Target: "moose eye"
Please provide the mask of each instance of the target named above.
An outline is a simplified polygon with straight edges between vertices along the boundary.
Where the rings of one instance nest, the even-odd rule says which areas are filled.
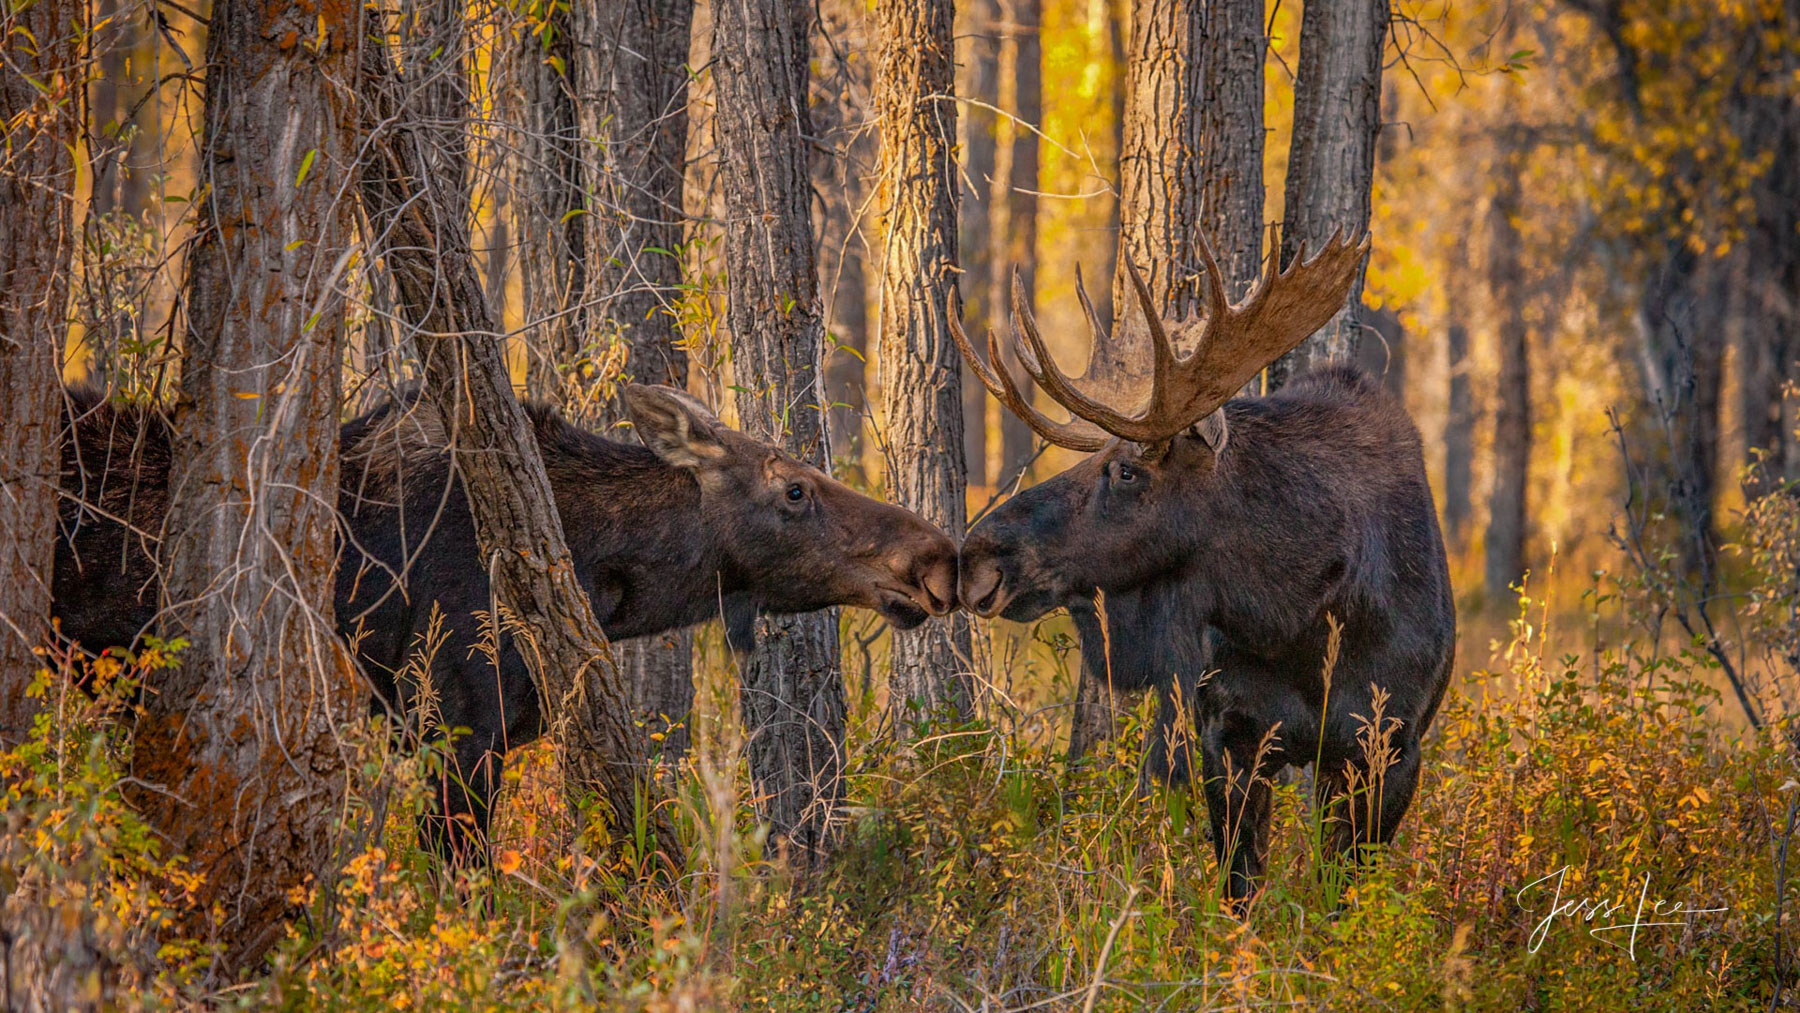
[[[1118,466],[1117,473],[1117,480],[1122,483],[1128,484],[1136,482],[1139,476],[1138,470],[1131,465],[1122,463]]]
[[[786,499],[791,503],[801,503],[806,497],[806,489],[799,483],[791,483],[786,490]]]

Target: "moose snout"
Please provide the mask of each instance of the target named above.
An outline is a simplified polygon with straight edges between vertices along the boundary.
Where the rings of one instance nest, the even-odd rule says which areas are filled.
[[[918,562],[913,577],[913,583],[923,593],[922,603],[933,616],[943,616],[956,608],[956,588],[957,574],[956,553],[951,547],[948,551],[930,554]]]
[[[974,550],[966,544],[959,562],[958,591],[962,604],[973,613],[985,617],[994,615],[1002,604],[1004,572],[992,554]]]

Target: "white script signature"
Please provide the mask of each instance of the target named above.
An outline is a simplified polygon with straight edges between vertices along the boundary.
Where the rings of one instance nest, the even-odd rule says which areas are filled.
[[[1649,873],[1644,874],[1635,903],[1622,898],[1588,897],[1564,900],[1563,889],[1569,866],[1565,866],[1522,887],[1514,897],[1521,909],[1535,913],[1535,908],[1526,904],[1526,894],[1534,890],[1549,897],[1550,909],[1536,925],[1529,939],[1528,951],[1535,954],[1539,951],[1556,919],[1560,917],[1590,923],[1588,934],[1594,938],[1624,950],[1635,960],[1635,947],[1642,929],[1658,927],[1684,927],[1693,916],[1723,913],[1727,908],[1690,908],[1683,902],[1649,898]],[[1628,913],[1629,917],[1621,920],[1621,913]]]

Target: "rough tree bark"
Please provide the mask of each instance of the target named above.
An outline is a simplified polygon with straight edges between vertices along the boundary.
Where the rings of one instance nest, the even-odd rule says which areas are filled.
[[[1332,3],[1314,3],[1303,7],[1292,138],[1285,189],[1285,218],[1280,247],[1281,265],[1289,264],[1302,244],[1316,251],[1337,228],[1356,235],[1368,229],[1377,135],[1380,130],[1381,67],[1389,20],[1389,0],[1340,0]],[[1342,310],[1331,322],[1267,370],[1268,390],[1278,389],[1290,378],[1329,362],[1353,360],[1359,339],[1363,275],[1360,269]]]
[[[522,319],[529,329],[526,341],[526,390],[532,398],[561,403],[563,393],[560,368],[577,362],[584,342],[580,324],[567,311],[586,289],[585,210],[587,206],[574,77],[594,58],[585,52],[580,64],[572,41],[573,15],[552,5],[545,30],[522,32],[519,72],[521,134],[517,139],[520,157],[508,160],[508,179],[521,283]]]
[[[957,175],[959,187],[959,245],[965,326],[967,333],[980,336],[1004,318],[1004,310],[989,305],[996,272],[991,216],[992,182],[996,172],[998,121],[990,107],[998,108],[998,36],[1001,18],[998,0],[980,0],[963,6],[963,25],[955,33],[962,44],[957,63],[956,94],[974,102],[959,108],[959,141],[961,168]],[[965,363],[962,367],[965,472],[973,483],[987,483],[987,393]]]
[[[346,90],[361,14],[354,3],[326,3],[305,15],[285,4],[224,0],[211,8],[201,169],[206,191],[188,261],[185,348],[174,410],[169,506],[161,549],[165,636],[190,640],[179,666],[158,675],[136,723],[128,796],[174,853],[182,854],[203,884],[178,933],[223,944],[223,973],[234,974],[253,964],[281,937],[292,891],[304,890],[330,859],[347,780],[339,733],[358,703],[358,683],[336,634],[332,611],[336,516],[339,346],[343,307],[337,288],[349,251],[349,200],[339,186],[355,155]]]
[[[1447,396],[1448,409],[1444,432],[1443,518],[1446,536],[1453,553],[1461,553],[1467,546],[1472,500],[1473,439],[1475,420],[1469,373],[1467,328],[1459,323],[1449,325],[1447,336],[1448,366],[1449,381]]]
[[[814,37],[814,63],[820,72],[811,83],[814,130],[823,150],[812,160],[813,186],[820,197],[819,243],[829,339],[825,370],[831,455],[853,471],[860,470],[862,413],[866,410],[870,318],[867,265],[871,240],[878,231],[873,216],[864,214],[869,190],[865,179],[876,162],[874,131],[866,126],[870,77],[866,26],[870,13],[857,0],[832,0],[819,4],[820,30]]]
[[[812,5],[802,0],[728,0],[715,11],[713,46],[719,179],[726,211],[725,242],[728,312],[740,424],[744,430],[777,443],[808,463],[825,466],[827,447],[821,370],[823,327],[808,183],[808,23]],[[744,720],[761,814],[801,860],[822,855],[829,845],[832,814],[841,799],[845,710],[838,646],[836,609],[799,616],[758,618],[756,645],[734,644],[740,655]]]
[[[0,145],[8,154],[0,170],[0,397],[7,408],[0,416],[0,748],[17,742],[29,732],[36,706],[24,693],[39,665],[32,649],[47,642],[59,464],[60,381],[70,290],[70,258],[75,248],[72,215],[76,172],[72,149],[82,129],[81,27],[85,24],[86,5],[70,0],[40,3],[0,13],[0,123],[5,125]]]
[[[1113,277],[1114,328],[1127,350],[1117,358],[1090,357],[1087,377],[1105,386],[1142,371],[1148,358],[1148,337],[1122,258],[1133,257],[1168,319],[1183,319],[1201,311],[1196,236],[1202,229],[1212,243],[1231,296],[1240,297],[1254,283],[1260,266],[1263,206],[1263,62],[1265,46],[1261,4],[1253,0],[1202,0],[1192,3],[1140,0],[1134,12],[1129,53],[1125,122],[1121,153],[1121,260]],[[1076,757],[1112,732],[1117,709],[1100,655],[1087,647],[1085,631],[1100,620],[1078,611],[1075,617],[1084,639],[1083,664],[1072,720],[1069,754]]]
[[[1489,601],[1497,604],[1509,600],[1509,588],[1525,575],[1526,500],[1531,441],[1529,331],[1525,315],[1525,277],[1517,223],[1523,207],[1517,162],[1509,158],[1502,161],[1496,174],[1497,186],[1489,211],[1488,287],[1497,330],[1499,372],[1493,438],[1494,474],[1485,544],[1484,586]]]
[[[1002,0],[1003,23],[998,53],[998,107],[1011,115],[998,119],[994,171],[989,210],[991,243],[987,305],[994,322],[1009,320],[1013,274],[1018,273],[1027,306],[1035,309],[1035,279],[1039,177],[1039,130],[1042,122],[1041,55],[1041,0]],[[988,463],[990,484],[999,487],[1012,481],[1031,458],[1035,441],[1029,427],[1010,412],[999,412],[999,453]],[[1013,344],[1007,341],[1003,347],[1014,376],[1025,376],[1013,358]]]
[[[887,495],[960,540],[966,525],[960,360],[948,328],[948,315],[961,312],[955,277],[957,269],[956,181],[954,176],[955,104],[939,99],[953,89],[953,6],[950,0],[885,0],[876,7],[881,43],[874,104],[881,123],[882,183],[885,218],[879,366],[885,411]],[[917,706],[920,716],[946,708],[959,720],[972,710],[970,635],[966,617],[956,613],[911,632],[893,632],[889,707],[896,729],[910,725],[909,707]]]
[[[616,334],[628,347],[624,373],[635,381],[687,388],[688,360],[674,308],[682,278],[678,250],[683,240],[683,204],[687,135],[687,60],[693,0],[624,0],[591,8],[575,19],[585,29],[587,19],[598,16],[592,60],[584,54],[578,66],[597,73],[597,104],[583,91],[578,108],[583,125],[606,131],[597,173],[589,173],[589,188],[599,199],[579,221],[586,225],[584,248],[591,251],[582,332],[589,339]],[[672,759],[684,755],[689,739],[686,720],[693,704],[692,631],[685,628],[620,644],[621,665],[638,714],[652,734],[664,734],[659,752]],[[616,422],[623,414],[613,402],[602,411],[603,422]]]
[[[370,154],[360,171],[363,198],[377,235],[387,236],[385,253],[399,292],[397,309],[414,333],[425,369],[424,396],[448,424],[456,472],[463,483],[499,604],[521,623],[532,647],[523,651],[533,668],[562,756],[566,798],[578,816],[590,798],[598,799],[616,831],[631,827],[646,804],[651,847],[664,853],[671,869],[682,867],[681,848],[644,765],[642,737],[630,723],[629,694],[613,664],[609,645],[575,573],[538,448],[521,405],[513,395],[509,374],[469,247],[467,208],[445,177],[429,172],[427,152],[447,150],[438,134],[462,130],[461,117],[424,117],[406,108],[405,97],[417,94],[398,74],[380,34],[364,44],[358,81]]]

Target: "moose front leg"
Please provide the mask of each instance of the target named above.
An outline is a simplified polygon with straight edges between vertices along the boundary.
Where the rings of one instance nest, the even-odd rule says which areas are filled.
[[[1326,844],[1335,855],[1355,864],[1366,859],[1367,845],[1390,843],[1411,802],[1416,789],[1420,766],[1420,748],[1416,739],[1402,738],[1395,743],[1395,752],[1385,757],[1381,769],[1375,769],[1363,755],[1329,765],[1315,776],[1315,801],[1324,823]]]
[[[1153,724],[1146,737],[1145,752],[1140,781],[1142,790],[1147,793],[1157,782],[1170,788],[1190,784],[1194,755],[1197,748],[1196,679],[1184,670],[1157,685],[1157,707]]]
[[[484,866],[488,860],[488,845],[493,797],[501,778],[504,756],[485,739],[467,735],[457,741],[445,759],[446,767],[441,776],[435,804],[420,817],[420,834],[427,848],[454,869]]]
[[[1225,712],[1208,718],[1202,731],[1203,777],[1215,852],[1225,879],[1225,895],[1235,909],[1256,892],[1266,864],[1271,806],[1271,776],[1285,761],[1274,727],[1242,712]]]

